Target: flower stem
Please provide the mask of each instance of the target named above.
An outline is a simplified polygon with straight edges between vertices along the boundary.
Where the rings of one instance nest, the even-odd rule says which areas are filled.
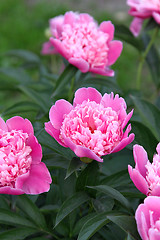
[[[71,81],[71,85],[68,96],[68,101],[70,102],[72,100],[74,87],[75,77],[76,76],[73,76]]]
[[[140,62],[138,68],[137,77],[136,84],[137,90],[140,90],[141,84],[141,75],[144,62],[154,42],[157,36],[159,28],[156,28],[149,43],[141,57]]]

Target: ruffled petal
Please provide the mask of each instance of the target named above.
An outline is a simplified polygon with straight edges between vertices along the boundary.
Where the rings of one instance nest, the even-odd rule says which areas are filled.
[[[32,151],[31,151],[30,155],[32,158],[32,164],[37,164],[41,162],[42,156],[42,148],[40,144],[38,142],[37,138],[33,135],[29,135],[29,139],[28,137],[26,144],[31,147]]]
[[[109,66],[115,63],[118,58],[120,55],[122,51],[123,47],[123,45],[121,41],[116,40],[109,43],[108,59],[108,61],[107,65]]]
[[[0,129],[6,131],[8,131],[8,128],[4,120],[0,117]]]
[[[108,42],[110,42],[114,37],[114,29],[115,31],[114,26],[111,22],[112,21],[105,21],[101,23],[99,27],[100,30],[108,34]]]
[[[73,100],[73,104],[74,108],[77,104],[81,104],[84,100],[85,101],[91,100],[89,101],[95,101],[96,103],[100,103],[102,98],[102,95],[94,88],[89,87],[87,88],[82,88],[78,89],[75,93],[74,102]]]

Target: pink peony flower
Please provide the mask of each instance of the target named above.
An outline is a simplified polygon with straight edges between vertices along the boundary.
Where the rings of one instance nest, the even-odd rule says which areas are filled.
[[[63,146],[68,147],[79,157],[86,157],[100,162],[104,162],[100,157],[111,153],[119,151],[132,142],[134,138],[134,134],[133,133],[127,136],[131,129],[131,125],[129,124],[124,133],[123,130],[126,126],[134,111],[131,111],[127,116],[126,109],[126,104],[123,98],[121,98],[117,95],[112,94],[106,94],[105,93],[103,97],[96,89],[92,88],[81,88],[76,91],[75,96],[73,103],[73,107],[68,101],[62,99],[57,101],[51,108],[49,114],[50,121],[47,123],[45,123],[45,130]]]
[[[138,231],[142,239],[143,240],[159,240],[160,238],[160,198],[156,196],[148,196],[144,201],[144,203],[139,205],[136,211],[135,217],[136,219]]]
[[[122,50],[122,43],[119,41],[112,41],[114,34],[114,28],[113,24],[109,21],[105,21],[101,23],[99,27],[97,23],[90,15],[86,14],[80,14],[72,12],[68,12],[63,16],[56,17],[50,20],[50,31],[53,37],[50,38],[50,42],[58,53],[59,53],[65,58],[72,64],[78,68],[84,73],[89,71],[95,73],[108,76],[114,76],[114,71],[109,68],[117,59],[120,55]]]
[[[37,194],[48,191],[50,187],[51,179],[49,172],[44,163],[41,162],[42,156],[42,150],[41,146],[34,135],[34,131],[32,125],[29,120],[17,116],[7,120],[5,124],[4,120],[0,117],[0,194],[7,194],[18,195],[26,193],[27,194]]]
[[[149,162],[147,154],[146,152],[142,146],[138,145],[134,145],[133,150],[134,158],[136,165],[134,170],[129,164],[128,169],[130,176],[130,177],[135,185],[143,194],[147,195],[160,196],[160,144],[159,142],[156,149],[158,154],[155,154],[153,158],[153,162],[151,164],[150,161]]]
[[[134,36],[138,36],[141,30],[142,24],[143,24],[143,20],[149,18],[153,17],[155,21],[159,24],[160,24],[160,0],[127,0],[127,4],[132,8],[129,10],[129,14],[135,17],[131,24],[130,29],[134,35]]]

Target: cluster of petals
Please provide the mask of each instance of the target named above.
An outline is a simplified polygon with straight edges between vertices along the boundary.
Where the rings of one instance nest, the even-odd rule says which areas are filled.
[[[0,194],[7,194],[18,195],[26,193],[27,194],[37,194],[49,191],[51,181],[51,177],[49,172],[44,163],[41,162],[42,156],[42,149],[35,136],[31,122],[27,119],[24,119],[18,116],[6,120],[6,124],[2,118],[0,118]]]
[[[102,156],[115,152],[119,151],[132,142],[134,138],[134,134],[133,133],[128,136],[128,134],[131,130],[131,125],[129,124],[124,132],[123,131],[132,115],[134,111],[131,111],[127,116],[126,110],[127,106],[123,98],[120,98],[118,94],[114,97],[113,93],[109,94],[105,93],[103,97],[96,89],[90,87],[88,88],[81,88],[76,91],[74,100],[72,105],[67,101],[62,99],[57,101],[51,108],[49,114],[50,121],[45,124],[45,130],[63,146],[65,147],[69,147],[77,156],[81,158],[85,157],[91,159],[101,162],[103,161]]]
[[[57,52],[67,59],[69,63],[75,66],[79,69],[84,73],[89,71],[95,73],[108,76],[114,76],[114,71],[110,69],[110,66],[115,63],[115,62],[120,55],[122,50],[122,43],[119,41],[113,40],[114,34],[114,25],[109,21],[103,21],[99,27],[97,23],[89,14],[80,14],[72,12],[66,12],[65,15],[61,15],[50,20],[50,32],[52,36],[50,39],[50,42],[45,43],[43,46],[42,53],[46,54],[48,53],[53,54],[51,53]]]
[[[144,203],[139,205],[136,211],[135,218],[136,218],[137,226],[138,231],[142,239],[143,240],[159,240],[160,238],[160,197],[154,196],[148,196],[144,201]]]
[[[155,21],[159,24],[160,24],[160,0],[127,0],[127,4],[131,7],[128,13],[134,17],[134,19],[131,24],[130,29],[134,35],[134,36],[138,36],[141,30],[144,19],[150,18],[153,17]]]
[[[134,145],[133,149],[134,159],[136,164],[134,170],[129,164],[128,168],[128,172],[129,170],[130,177],[137,188],[144,194],[148,196],[150,195],[155,196],[160,196],[160,142],[157,146],[156,151],[157,149],[157,154],[155,154],[153,158],[153,162],[151,163],[148,159],[147,153],[142,146],[138,145]]]

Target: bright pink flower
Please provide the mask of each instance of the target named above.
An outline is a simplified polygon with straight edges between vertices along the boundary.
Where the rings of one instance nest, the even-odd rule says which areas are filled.
[[[41,162],[42,156],[42,150],[41,146],[34,135],[34,131],[31,122],[18,116],[6,120],[6,124],[1,117],[0,120],[0,194],[7,194],[18,195],[26,193],[27,194],[37,194],[48,191],[50,187],[51,179],[49,172],[44,163]]]
[[[129,170],[130,177],[135,185],[143,194],[147,195],[160,196],[160,144],[159,142],[156,149],[158,154],[155,154],[153,158],[153,162],[151,164],[150,161],[149,162],[147,154],[146,152],[142,146],[138,145],[134,145],[133,149],[134,159],[136,164],[134,170],[129,164],[128,168],[128,172]]]
[[[112,94],[105,94],[102,98],[102,96],[96,89],[92,88],[81,88],[76,91],[75,96],[73,103],[73,107],[70,103],[63,99],[59,100],[51,107],[49,115],[50,121],[47,123],[45,123],[45,130],[63,146],[71,148],[75,153],[78,157],[86,157],[100,162],[104,162],[100,157],[111,153],[119,151],[132,142],[134,138],[134,134],[127,135],[131,129],[131,125],[128,125],[125,132],[122,131],[126,126],[134,111],[131,111],[127,116],[126,110],[127,106],[123,98],[121,98],[117,95]]]
[[[118,41],[112,41],[114,36],[114,28],[113,24],[109,21],[103,21],[99,27],[97,23],[89,14],[80,14],[72,12],[68,12],[63,16],[56,17],[50,20],[50,31],[53,37],[50,38],[50,42],[58,53],[59,53],[65,58],[72,64],[78,68],[84,73],[89,71],[103,75],[110,76],[114,76],[114,71],[109,68],[117,59],[120,55],[122,50],[122,42]]]
[[[160,0],[127,0],[127,4],[132,8],[129,10],[129,14],[135,17],[132,23],[131,24],[130,29],[134,35],[134,36],[138,36],[141,30],[142,24],[143,24],[143,20],[149,18],[153,17],[155,21],[159,24],[160,24]]]
[[[160,238],[160,197],[154,196],[148,196],[144,201],[144,203],[139,205],[136,211],[135,217],[136,219],[138,231],[142,239],[143,240],[159,240]]]

